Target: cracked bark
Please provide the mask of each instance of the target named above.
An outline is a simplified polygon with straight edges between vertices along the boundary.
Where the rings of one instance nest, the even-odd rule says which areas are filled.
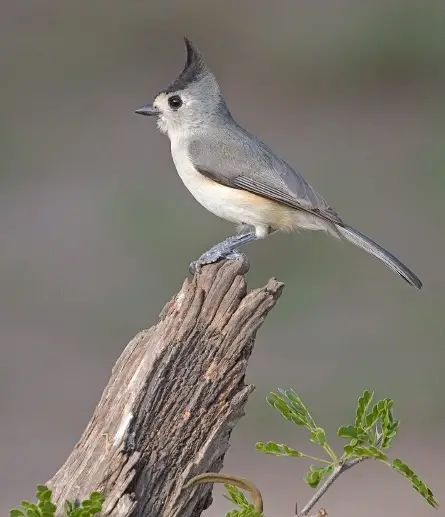
[[[239,261],[224,261],[206,267],[191,280],[186,279],[180,291],[164,308],[156,325],[139,333],[127,346],[113,368],[110,380],[83,435],[65,463],[48,484],[53,489],[53,501],[59,505],[65,500],[83,499],[93,491],[100,491],[106,496],[102,515],[117,517],[190,517],[198,517],[212,502],[210,484],[182,491],[183,486],[192,476],[209,471],[218,472],[222,467],[232,429],[243,415],[246,402],[254,387],[244,383],[247,366],[257,331],[281,294],[284,285],[272,278],[265,286],[247,293],[244,276],[247,266]]]

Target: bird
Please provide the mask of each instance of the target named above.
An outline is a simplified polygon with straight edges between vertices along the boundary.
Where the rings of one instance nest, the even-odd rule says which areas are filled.
[[[186,50],[186,62],[181,73],[169,86],[155,95],[152,103],[146,104],[135,110],[137,114],[156,117],[158,129],[169,137],[173,161],[179,176],[187,189],[202,206],[217,216],[236,224],[236,234],[215,245],[190,264],[190,271],[197,272],[205,265],[224,259],[242,259],[246,256],[239,250],[240,246],[252,241],[262,239],[277,231],[316,230],[350,242],[377,258],[411,285],[418,289],[423,288],[420,279],[396,257],[364,234],[344,222],[333,207],[295,170],[264,143],[235,121],[222,94],[217,80],[206,64],[200,51],[188,38],[184,38]]]

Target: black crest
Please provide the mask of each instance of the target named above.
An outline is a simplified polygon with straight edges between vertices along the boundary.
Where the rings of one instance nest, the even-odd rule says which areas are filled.
[[[176,80],[163,92],[170,93],[184,89],[190,84],[199,80],[206,71],[206,67],[199,51],[188,38],[184,38],[187,52],[187,59],[183,70]]]

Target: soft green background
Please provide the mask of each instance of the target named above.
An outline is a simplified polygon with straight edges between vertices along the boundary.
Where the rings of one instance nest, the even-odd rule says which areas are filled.
[[[306,436],[266,406],[264,396],[276,387],[294,387],[329,431],[351,419],[355,399],[365,387],[394,398],[402,430],[395,452],[418,471],[445,505],[443,368],[445,357],[444,333],[445,111],[445,7],[443,1],[309,0],[178,1],[158,2],[103,0],[84,1],[2,0],[0,7],[0,286],[0,512],[33,494],[34,486],[50,478],[79,439],[121,350],[137,331],[154,323],[164,303],[180,288],[190,261],[233,229],[200,207],[185,189],[174,171],[167,139],[157,132],[154,121],[132,114],[180,72],[184,63],[183,34],[199,45],[237,119],[301,171],[345,219],[399,255],[424,280],[424,290],[418,293],[365,253],[317,233],[274,237],[247,247],[252,265],[248,278],[251,288],[261,285],[272,275],[287,283],[283,296],[259,333],[248,376],[256,386],[245,417],[235,430],[224,470],[253,478],[264,491],[267,515],[292,515],[295,501],[306,502],[311,492],[301,480],[307,465],[304,460],[272,459],[254,451],[254,441],[274,439],[302,449]],[[321,503],[332,515],[414,517],[432,512],[401,477],[370,461],[344,476]],[[220,497],[206,515],[218,517],[229,506]]]

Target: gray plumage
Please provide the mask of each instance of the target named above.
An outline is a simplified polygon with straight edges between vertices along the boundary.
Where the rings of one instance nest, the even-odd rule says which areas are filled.
[[[278,157],[261,141],[246,131],[233,120],[229,131],[224,125],[215,124],[211,135],[205,133],[198,138],[192,139],[188,144],[188,152],[193,165],[205,176],[224,185],[235,188],[243,189],[286,205],[292,208],[303,210],[320,217],[330,222],[343,223],[334,209],[326,202],[324,198],[311,187],[304,178],[290,167],[285,161]]]
[[[342,237],[376,257],[412,285],[420,289],[422,285],[417,276],[395,257],[368,237],[344,223],[337,213],[315,189],[298,173],[261,141],[249,133],[234,120],[222,96],[216,79],[206,66],[197,48],[186,38],[187,60],[185,66],[179,77],[165,90],[156,96],[153,106],[145,106],[136,112],[147,115],[157,115],[159,129],[168,134],[171,141],[172,156],[179,174],[187,188],[204,207],[221,217],[250,228],[248,233],[227,239],[202,255],[194,265],[200,265],[211,262],[223,257],[237,258],[237,246],[277,230],[291,230],[299,228],[325,231],[337,237]]]

